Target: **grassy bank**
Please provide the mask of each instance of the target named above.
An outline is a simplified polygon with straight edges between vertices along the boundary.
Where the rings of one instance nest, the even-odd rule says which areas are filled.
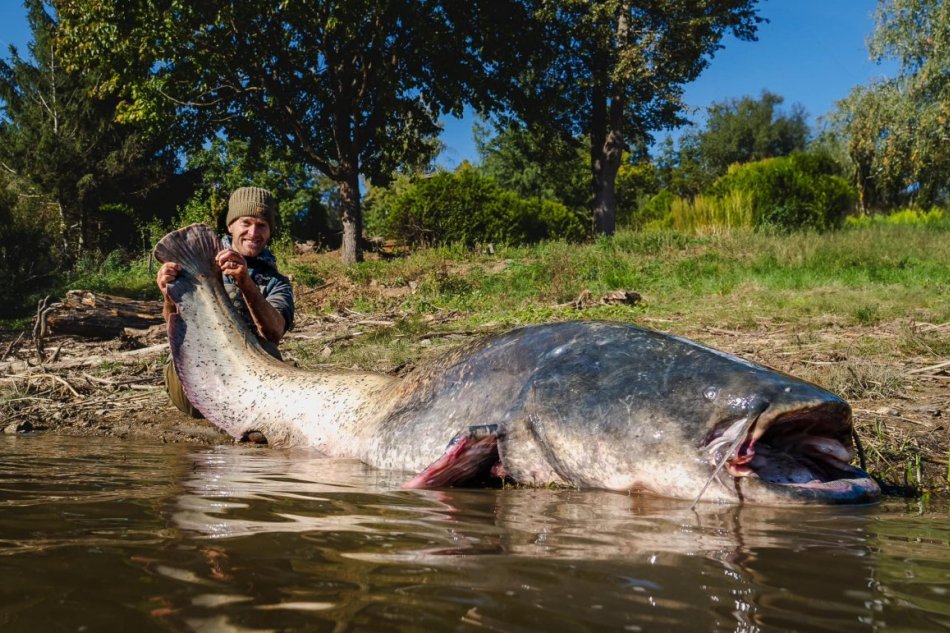
[[[822,234],[767,235],[741,230],[706,236],[690,236],[674,233],[622,233],[585,246],[555,242],[528,248],[496,248],[479,252],[451,248],[429,249],[388,260],[375,259],[345,270],[332,256],[305,256],[285,262],[300,287],[319,287],[330,281],[320,305],[325,311],[343,306],[362,312],[394,312],[410,319],[452,310],[464,314],[463,326],[500,323],[505,325],[576,316],[572,302],[587,291],[595,298],[620,289],[638,292],[643,298],[636,306],[591,306],[584,310],[585,317],[629,319],[643,316],[685,323],[689,326],[748,327],[764,322],[795,323],[806,329],[834,324],[868,324],[901,318],[941,322],[950,319],[950,231],[946,229],[897,226],[876,226]]]
[[[704,236],[667,232],[622,232],[590,244],[551,242],[529,247],[486,247],[477,251],[456,247],[425,249],[399,256],[377,257],[351,268],[342,267],[334,253],[296,256],[288,245],[277,249],[283,270],[290,272],[303,292],[329,284],[315,309],[326,311],[342,307],[365,312],[396,312],[409,320],[449,311],[464,313],[463,326],[490,324],[512,325],[577,315],[570,303],[587,291],[596,298],[618,289],[637,291],[643,299],[635,308],[596,306],[585,309],[585,317],[628,319],[636,315],[687,321],[696,326],[749,327],[765,320],[821,327],[829,322],[869,324],[900,318],[944,322],[950,317],[950,222],[939,226],[876,225],[823,234],[771,235],[740,229]],[[64,286],[140,298],[159,298],[154,283],[155,264],[145,254],[126,264],[116,256],[82,263],[67,279]]]

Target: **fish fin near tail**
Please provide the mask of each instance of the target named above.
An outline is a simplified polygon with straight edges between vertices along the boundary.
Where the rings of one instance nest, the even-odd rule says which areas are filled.
[[[204,224],[193,224],[169,233],[159,241],[154,250],[155,258],[161,262],[173,262],[179,264],[184,272],[195,278],[202,276],[219,274],[215,262],[215,256],[221,248],[220,241],[214,230]]]
[[[442,456],[402,486],[407,489],[426,489],[447,487],[474,482],[488,482],[493,478],[499,483],[498,476],[504,471],[499,468],[499,457],[497,445],[499,434],[497,424],[472,426],[452,438]]]

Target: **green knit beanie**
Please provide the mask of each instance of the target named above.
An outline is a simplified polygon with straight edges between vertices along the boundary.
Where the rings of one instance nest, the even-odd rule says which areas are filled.
[[[228,211],[226,218],[226,225],[229,226],[240,217],[254,217],[267,222],[272,233],[276,230],[275,220],[277,204],[271,192],[265,189],[256,187],[242,187],[235,190],[229,198]]]

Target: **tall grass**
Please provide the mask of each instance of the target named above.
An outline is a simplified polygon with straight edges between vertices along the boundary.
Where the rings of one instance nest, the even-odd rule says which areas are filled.
[[[846,218],[845,226],[851,228],[866,228],[871,226],[892,225],[900,226],[915,225],[922,225],[947,228],[950,223],[950,213],[943,209],[936,207],[927,210],[912,208],[901,209],[888,214],[855,216]]]
[[[732,228],[749,227],[753,225],[753,207],[751,193],[733,190],[723,197],[698,195],[692,201],[680,198],[674,199],[671,206],[673,228],[679,231],[702,234],[719,233]]]

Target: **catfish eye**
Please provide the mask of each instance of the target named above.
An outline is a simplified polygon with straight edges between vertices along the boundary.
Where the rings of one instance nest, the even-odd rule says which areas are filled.
[[[716,399],[719,393],[719,389],[715,387],[707,387],[703,394],[706,399],[711,401]]]

